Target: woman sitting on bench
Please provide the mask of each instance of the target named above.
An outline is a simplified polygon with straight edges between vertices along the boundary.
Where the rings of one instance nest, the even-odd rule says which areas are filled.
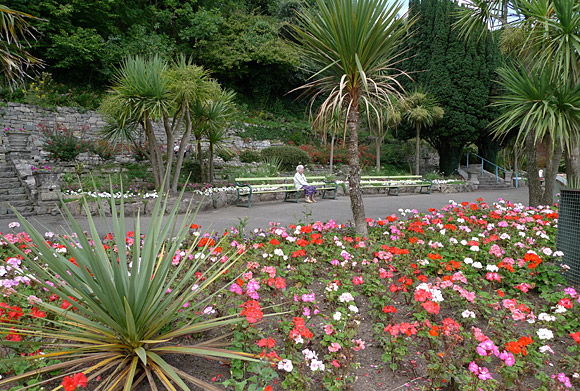
[[[299,164],[296,168],[296,173],[294,177],[294,183],[297,190],[304,189],[306,200],[307,203],[318,202],[314,199],[314,195],[316,192],[316,187],[313,185],[309,185],[306,178],[303,173],[304,173],[304,166]]]

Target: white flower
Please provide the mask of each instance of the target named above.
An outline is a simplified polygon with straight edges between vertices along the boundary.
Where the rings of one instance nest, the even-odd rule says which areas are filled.
[[[467,318],[472,317],[470,318],[475,318],[475,313],[472,311],[466,310],[462,312],[462,316],[463,318]]]
[[[349,305],[349,307],[348,307],[350,311],[357,313],[358,313],[358,307],[355,305]]]
[[[475,262],[471,265],[475,268],[480,269],[483,267],[481,263],[479,262]]]
[[[486,266],[486,270],[491,272],[495,272],[499,271],[499,268],[495,265],[494,265],[491,264]]]
[[[567,310],[564,306],[560,305],[556,305],[554,312],[557,313],[563,313],[567,312]]]
[[[11,229],[20,227],[20,226],[19,222],[12,222],[8,224],[8,227],[11,228]]]
[[[537,334],[539,338],[543,340],[546,339],[553,339],[554,336],[552,331],[548,329],[542,328],[541,328],[537,330]]]
[[[333,316],[333,318],[335,321],[339,321],[340,320],[342,316],[341,312],[337,311]]]
[[[506,233],[502,233],[500,236],[500,239],[504,240],[508,240],[512,237],[510,235]]]
[[[287,372],[291,372],[293,369],[293,365],[291,360],[287,359],[284,359],[278,363],[278,368],[279,370],[283,370]]]
[[[555,316],[547,314],[548,313],[541,313],[538,315],[538,319],[542,321],[550,321],[548,322],[554,321],[556,320]]]
[[[549,248],[545,247],[547,248],[543,248],[542,251],[545,255],[549,256],[552,255],[553,251]]]
[[[470,247],[470,251],[479,252],[479,246],[474,246],[476,245]]]
[[[302,352],[302,353],[306,360],[308,360],[317,359],[317,355],[316,352],[313,351],[308,349],[304,349]]]
[[[299,344],[304,343],[304,341],[301,335],[296,335],[298,336],[294,337],[295,344]]]
[[[318,370],[323,371],[325,370],[325,366],[323,362],[316,359],[314,359],[311,361],[310,368],[313,372]]]
[[[285,255],[282,249],[277,248],[277,249],[274,250],[274,254],[279,256],[283,256]]]
[[[354,300],[354,298],[351,293],[347,292],[344,293],[339,296],[339,301],[342,302],[350,302]]]
[[[554,352],[549,345],[544,345],[539,348],[539,351],[542,353],[550,352],[550,353],[554,354]]]
[[[468,264],[472,264],[473,263],[473,259],[468,257],[464,259],[464,263]]]
[[[0,277],[1,277],[7,274],[7,273],[6,269],[2,266],[0,266]]]

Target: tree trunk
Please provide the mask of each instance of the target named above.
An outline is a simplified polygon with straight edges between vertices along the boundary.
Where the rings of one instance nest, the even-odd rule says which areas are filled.
[[[379,173],[381,169],[381,146],[382,140],[378,140],[380,139],[377,137],[375,146],[376,160],[376,172]]]
[[[580,187],[580,147],[578,142],[573,142],[570,147],[570,150],[566,153],[565,157],[566,161],[566,179],[567,187],[573,188]]]
[[[439,157],[439,172],[443,173],[446,177],[447,176],[454,174],[459,166],[461,159],[461,155],[463,150],[463,146],[454,145],[449,142],[444,140],[437,145],[437,149]]]
[[[210,143],[209,148],[209,162],[208,175],[208,179],[209,183],[213,183],[214,177],[214,168],[213,161],[214,151],[214,147],[212,143]]]
[[[200,181],[203,182],[205,181],[205,174],[203,157],[203,153],[201,145],[201,137],[200,135],[196,137],[196,145],[197,155],[198,161],[200,165]]]
[[[184,104],[183,110],[186,120],[186,129],[182,137],[180,144],[171,186],[171,191],[177,192],[177,188],[185,154],[187,146],[191,137],[192,127],[192,123],[190,115],[189,107]]]
[[[563,151],[559,143],[553,146],[553,141],[549,134],[547,138],[547,156],[546,169],[544,175],[545,180],[541,203],[544,205],[551,205],[554,203],[553,194],[556,176],[558,172],[559,164],[561,160]]]
[[[331,140],[330,159],[330,174],[334,173],[333,172],[333,164],[334,154],[334,150],[335,138],[336,136],[333,132]]]
[[[349,113],[347,125],[350,133],[349,138],[348,149],[349,155],[348,159],[349,163],[349,192],[356,233],[362,236],[366,236],[368,232],[365,218],[366,218],[362,196],[362,191],[360,185],[361,172],[359,159],[358,142],[358,123],[359,119],[358,104],[353,104]]]
[[[529,132],[526,138],[525,142],[527,161],[526,171],[527,171],[529,191],[529,206],[535,207],[541,204],[542,192],[540,179],[538,171],[537,152],[537,147],[532,132]]]
[[[164,185],[163,187],[166,191],[170,189],[171,170],[175,153],[174,148],[175,141],[174,134],[169,123],[169,119],[168,114],[164,111],[163,118],[163,123],[166,135],[167,145],[167,171],[164,170],[163,175],[164,181]]]
[[[416,125],[416,141],[415,162],[415,175],[420,175],[420,127]]]
[[[142,124],[144,128],[146,140],[149,150],[149,159],[151,163],[155,186],[156,189],[161,189],[162,179],[159,174],[158,161],[158,148],[157,144],[153,130],[152,125],[147,115],[146,114]]]

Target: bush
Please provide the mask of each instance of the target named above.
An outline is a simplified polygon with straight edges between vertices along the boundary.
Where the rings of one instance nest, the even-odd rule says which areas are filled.
[[[189,176],[189,182],[193,182],[197,183],[201,182],[201,170],[200,166],[199,161],[191,158],[186,158],[183,162],[181,173],[182,177],[186,180]]]
[[[262,156],[260,152],[258,151],[248,149],[246,150],[242,150],[239,155],[240,159],[241,162],[248,163],[257,162],[262,160]]]
[[[144,161],[148,159],[147,154],[147,146],[144,142],[143,144],[136,143],[131,146],[131,154],[135,161],[140,162]]]
[[[38,127],[43,137],[42,149],[49,153],[50,159],[61,161],[72,161],[82,152],[87,152],[87,147],[86,142],[83,141],[78,137],[74,135],[73,131],[68,129],[62,125],[58,125],[51,129],[41,123]]]
[[[95,141],[91,141],[88,146],[89,151],[97,155],[106,161],[112,159],[116,153],[117,147],[116,145],[112,144],[105,140],[99,140]]]
[[[308,155],[314,164],[329,165],[330,159],[330,145],[315,146],[315,145],[310,144],[308,145],[302,145],[298,147]],[[359,153],[360,165],[364,167],[376,164],[375,163],[375,155],[368,145],[359,145]],[[334,164],[348,164],[348,148],[345,146],[335,146],[334,149],[333,160]]]
[[[230,161],[236,156],[236,152],[233,150],[229,148],[220,148],[222,149],[218,149],[216,153],[218,157],[219,157],[225,161],[225,162],[229,162]]]
[[[263,159],[270,158],[275,158],[279,159],[280,163],[280,168],[285,171],[293,171],[297,165],[302,164],[310,164],[311,160],[308,154],[304,151],[297,147],[293,146],[272,146],[262,150],[262,155]]]

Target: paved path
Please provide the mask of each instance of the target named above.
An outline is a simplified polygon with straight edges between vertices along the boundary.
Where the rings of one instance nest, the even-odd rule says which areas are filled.
[[[324,222],[333,219],[338,223],[345,223],[352,220],[349,197],[342,196],[334,200],[320,200],[315,204],[309,204],[302,202],[298,204],[279,201],[257,203],[250,208],[245,208],[232,206],[220,209],[200,212],[194,222],[201,225],[203,231],[214,231],[221,232],[244,221],[246,229],[267,228],[270,222],[278,222],[285,226],[298,222],[305,223],[319,220]],[[528,201],[528,188],[522,188],[497,191],[480,191],[465,193],[402,194],[398,196],[376,195],[364,195],[365,216],[373,218],[383,218],[394,213],[398,213],[399,209],[416,209],[422,212],[427,212],[429,208],[440,208],[448,204],[450,199],[457,202],[468,201],[473,202],[480,198],[489,203],[495,202],[499,198],[526,205]],[[29,220],[43,233],[47,231],[60,232],[66,232],[66,224],[60,216],[43,215],[30,217]],[[0,232],[7,233],[11,231],[7,224],[17,219],[13,218],[0,218]],[[110,232],[110,227],[97,221],[98,230],[102,233]],[[150,216],[141,216],[142,233],[150,221]],[[77,217],[84,229],[88,227],[86,217]],[[133,218],[127,224],[128,230],[133,228]]]

